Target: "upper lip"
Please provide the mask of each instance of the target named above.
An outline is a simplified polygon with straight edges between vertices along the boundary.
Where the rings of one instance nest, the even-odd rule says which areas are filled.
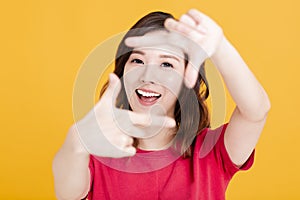
[[[139,96],[140,95],[151,97],[159,97],[157,98],[161,97],[161,94],[156,92],[152,90],[142,88],[138,88],[137,90],[136,88],[136,92]]]

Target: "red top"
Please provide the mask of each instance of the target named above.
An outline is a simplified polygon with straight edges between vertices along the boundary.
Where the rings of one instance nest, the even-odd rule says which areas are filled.
[[[88,196],[89,200],[111,199],[115,200],[122,199],[156,200],[157,199],[201,199],[205,200],[220,199],[225,199],[225,193],[228,183],[236,172],[240,170],[247,170],[252,166],[254,159],[254,151],[246,162],[241,168],[237,168],[230,159],[224,144],[224,134],[227,124],[226,124],[214,130],[209,129],[205,129],[197,136],[193,145],[193,153],[191,157],[185,158],[179,155],[174,154],[170,149],[158,151],[148,151],[138,150],[135,156],[128,158],[115,159],[111,158],[101,158],[90,155],[90,162],[89,166],[91,175],[91,187]]]

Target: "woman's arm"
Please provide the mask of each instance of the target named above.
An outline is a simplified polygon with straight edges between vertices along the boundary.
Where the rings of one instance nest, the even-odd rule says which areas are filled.
[[[265,123],[268,112],[270,108],[270,101],[265,91],[236,50],[228,41],[225,36],[216,51],[211,57],[211,59],[221,74],[230,94],[236,104],[236,107],[232,115],[225,133],[225,137],[224,139],[225,145],[231,159],[237,166],[241,166],[249,157],[256,145]]]
[[[149,137],[149,134],[153,134],[153,130],[159,130],[156,128],[163,128],[172,129],[176,124],[174,119],[165,116],[151,115],[114,108],[114,103],[119,92],[121,83],[119,78],[114,74],[110,74],[110,79],[108,87],[98,103],[89,111],[85,117],[77,122],[71,127],[64,144],[55,157],[53,163],[53,169],[56,195],[60,199],[80,199],[85,197],[89,190],[90,183],[89,158],[90,154],[102,157],[118,158],[134,156],[136,152],[133,142],[133,137]],[[132,131],[130,136],[126,130]]]
[[[236,104],[236,108],[232,115],[228,126],[225,133],[225,145],[231,159],[237,166],[241,166],[248,158],[254,149],[265,123],[266,117],[270,107],[270,103],[267,95],[263,88],[252,73],[236,50],[226,39],[221,28],[210,18],[197,10],[191,9],[177,21],[170,19],[166,20],[165,25],[169,30],[181,33],[199,46],[199,51],[188,52],[191,56],[196,58],[195,53],[205,52],[207,57],[210,57],[222,76],[231,95]],[[187,67],[185,78],[189,80],[187,85],[192,86],[195,82],[197,71],[192,69],[191,64]],[[198,62],[193,62],[194,66],[200,66]],[[200,54],[198,57],[204,56]]]
[[[88,166],[89,162],[89,154],[82,145],[78,136],[76,132],[76,128],[72,126],[69,131],[65,142],[61,148],[56,155],[53,162],[53,170],[55,187],[55,191],[56,195],[59,200],[76,200],[83,199],[87,194],[89,190],[90,184],[90,174]]]

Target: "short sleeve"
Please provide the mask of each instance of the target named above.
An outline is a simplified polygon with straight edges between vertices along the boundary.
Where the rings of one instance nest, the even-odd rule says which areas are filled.
[[[252,153],[247,160],[240,168],[235,165],[230,158],[225,146],[224,139],[225,131],[228,125],[228,123],[227,123],[215,129],[205,129],[200,135],[199,139],[201,142],[201,147],[199,153],[199,158],[203,158],[207,157],[207,156],[211,158],[224,174],[228,176],[228,178],[231,178],[237,171],[250,169],[253,164],[254,160],[255,149]]]
[[[236,166],[232,161],[229,156],[229,155],[225,146],[224,139],[225,131],[228,125],[228,123],[220,127],[222,129],[220,139],[219,137],[218,145],[220,153],[222,160],[223,166],[227,173],[228,173],[232,176],[238,171],[242,170],[246,170],[250,169],[254,162],[254,158],[255,150],[253,150],[253,151],[245,163],[240,167]]]
[[[222,164],[223,170],[224,168],[225,173],[227,173],[231,176],[232,176],[238,171],[242,170],[246,170],[250,169],[254,162],[255,148],[245,163],[240,167],[237,166],[232,162],[225,146],[224,139],[225,131],[228,125],[228,123],[225,124],[217,129],[217,133],[219,128],[220,134],[220,136],[216,144],[216,150],[215,148],[216,154],[219,154],[219,158]]]

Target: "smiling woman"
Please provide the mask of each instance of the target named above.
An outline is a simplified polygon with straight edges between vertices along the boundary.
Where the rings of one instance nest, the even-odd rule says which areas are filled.
[[[155,46],[150,48],[143,49],[138,51],[134,50],[125,65],[124,74],[124,85],[131,109],[135,112],[144,113],[150,112],[154,104],[156,107],[156,114],[165,115],[175,119],[175,108],[180,91],[182,87],[185,64],[182,50],[181,53],[181,59],[174,55],[166,53],[166,47]],[[135,146],[144,149],[161,149],[168,145],[177,131],[176,129],[171,130],[172,134],[170,134],[170,129],[163,129],[157,133],[150,139],[135,139]],[[156,32],[153,34],[163,34],[160,32]]]
[[[175,137],[172,141],[174,145],[181,149],[182,155],[191,155],[191,151],[190,146],[196,134],[201,130],[210,126],[208,111],[205,101],[208,98],[209,92],[204,70],[204,64],[199,63],[200,72],[194,88],[189,89],[183,84],[184,72],[188,62],[188,56],[181,47],[172,43],[159,42],[154,44],[151,41],[148,45],[132,48],[125,44],[128,38],[136,36],[146,35],[154,37],[168,36],[169,31],[165,28],[164,23],[166,19],[175,17],[167,13],[159,12],[153,12],[140,19],[128,32],[121,41],[116,56],[116,66],[114,72],[121,80],[122,87],[117,99],[116,107],[132,110],[139,113],[147,113],[154,110],[157,114],[169,116],[176,121],[176,127],[171,130],[161,130],[162,134],[154,133],[156,137],[148,138],[149,142],[144,147],[140,146],[140,148],[155,149],[163,149],[165,145],[169,146],[170,140],[170,134],[165,134],[166,132],[177,133],[171,138]],[[137,106],[151,103],[143,101],[136,97],[136,89],[155,91],[160,94],[165,93],[155,104],[155,109],[153,107]],[[134,147],[145,140],[134,138]],[[102,88],[101,95],[103,94],[108,84],[108,83]],[[199,122],[197,123],[189,123],[191,122]]]
[[[59,199],[77,199],[81,198],[96,199],[225,199],[225,191],[233,175],[240,170],[249,169],[253,163],[255,146],[262,130],[270,105],[267,95],[239,55],[225,37],[220,27],[207,16],[193,8],[176,21],[172,15],[161,12],[153,12],[140,19],[123,38],[117,50],[114,73],[110,74],[109,81],[102,89],[99,102],[95,106],[84,118],[73,125],[64,144],[55,157],[53,164],[56,194]],[[236,108],[229,122],[214,130],[210,130],[210,123],[206,100],[209,94],[204,68],[204,60],[211,57],[236,103]],[[245,94],[249,94],[252,98],[245,98]]]

